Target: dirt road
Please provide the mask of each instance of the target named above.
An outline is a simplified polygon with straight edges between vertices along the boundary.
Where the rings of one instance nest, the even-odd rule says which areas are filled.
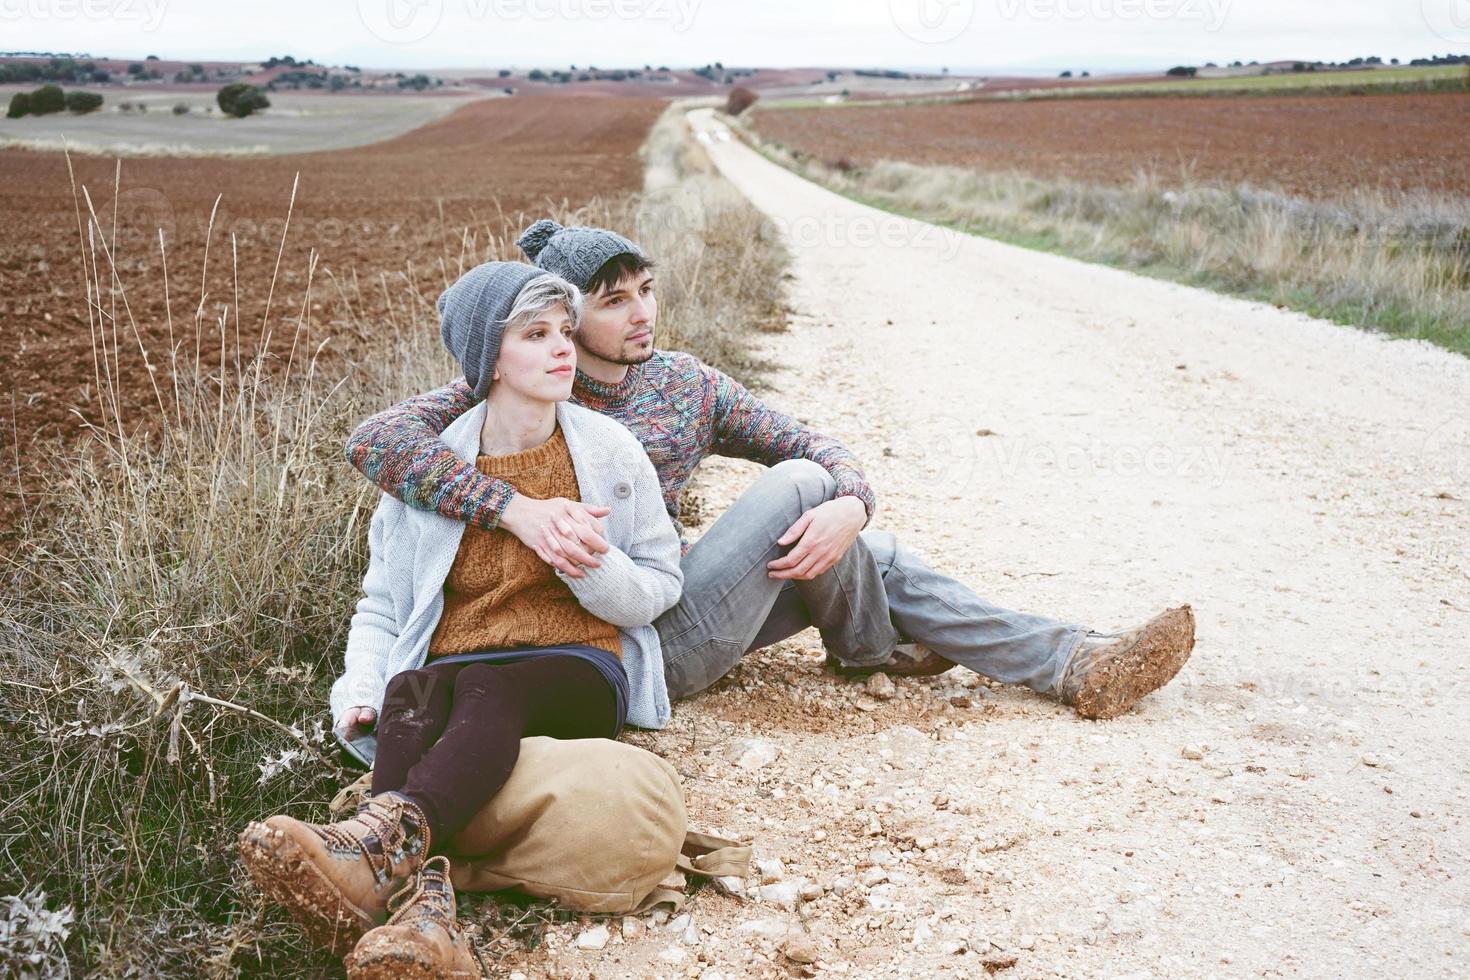
[[[701,894],[693,913],[698,936],[663,930],[593,968],[617,973],[633,959],[662,974],[744,976],[780,969],[783,931],[812,942],[822,974],[1008,976],[1462,976],[1470,949],[1470,875],[1466,735],[1470,730],[1470,361],[1417,343],[1393,342],[1291,313],[949,232],[871,210],[796,178],[732,139],[708,141],[717,166],[790,236],[796,325],[765,352],[784,366],[770,400],[845,440],[865,461],[881,502],[874,526],[899,532],[909,545],[1000,603],[1112,628],[1185,600],[1198,612],[1198,648],[1179,679],[1115,722],[1089,722],[1025,690],[988,687],[960,669],[933,682],[900,682],[896,698],[821,674],[815,635],[752,657],[717,690],[679,706],[671,730],[639,739],[680,764],[696,823],[757,839],[758,855],[786,859],[780,877],[820,884],[825,896],[793,910]],[[783,750],[776,762],[748,772],[725,761],[730,738],[762,738]],[[716,512],[750,474],[739,464],[714,469],[704,503]],[[594,966],[588,955],[566,950],[566,966]],[[694,114],[695,129],[720,129],[707,113]]]

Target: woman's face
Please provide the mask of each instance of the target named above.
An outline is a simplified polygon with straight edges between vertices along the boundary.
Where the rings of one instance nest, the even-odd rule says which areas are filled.
[[[557,304],[533,320],[508,327],[503,336],[489,395],[494,397],[498,389],[507,393],[513,392],[524,399],[547,402],[563,401],[570,397],[574,381],[576,362],[575,348],[572,342],[573,326],[570,316],[563,305]]]

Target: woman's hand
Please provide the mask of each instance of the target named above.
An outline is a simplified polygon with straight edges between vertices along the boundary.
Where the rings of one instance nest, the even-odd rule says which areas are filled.
[[[597,568],[601,565],[596,556],[609,551],[602,519],[612,512],[608,507],[585,504],[565,498],[537,499],[518,494],[506,505],[499,524],[513,534],[548,564],[572,578],[586,578],[584,567]]]
[[[356,706],[347,709],[337,723],[336,729],[346,740],[350,742],[364,735],[376,722],[376,712],[373,708],[364,706]]]

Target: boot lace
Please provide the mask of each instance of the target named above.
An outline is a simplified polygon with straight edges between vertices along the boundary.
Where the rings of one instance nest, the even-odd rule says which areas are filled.
[[[378,881],[385,882],[391,878],[391,868],[395,857],[404,853],[409,842],[416,838],[424,852],[428,852],[428,830],[421,811],[409,801],[396,796],[365,800],[353,821],[317,826],[317,832],[328,844],[347,850],[355,848],[364,856]],[[405,810],[410,810],[417,826],[412,836],[404,827]],[[366,830],[348,829],[347,825],[354,822],[368,825]]]

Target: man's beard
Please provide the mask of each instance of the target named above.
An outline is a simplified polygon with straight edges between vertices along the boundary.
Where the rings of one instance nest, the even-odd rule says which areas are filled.
[[[593,345],[586,342],[584,337],[581,347],[588,353],[600,359],[613,364],[631,366],[641,364],[649,360],[653,356],[654,345],[650,342],[646,350],[629,350],[630,346],[626,341],[622,342],[616,351],[612,352],[604,351]]]

